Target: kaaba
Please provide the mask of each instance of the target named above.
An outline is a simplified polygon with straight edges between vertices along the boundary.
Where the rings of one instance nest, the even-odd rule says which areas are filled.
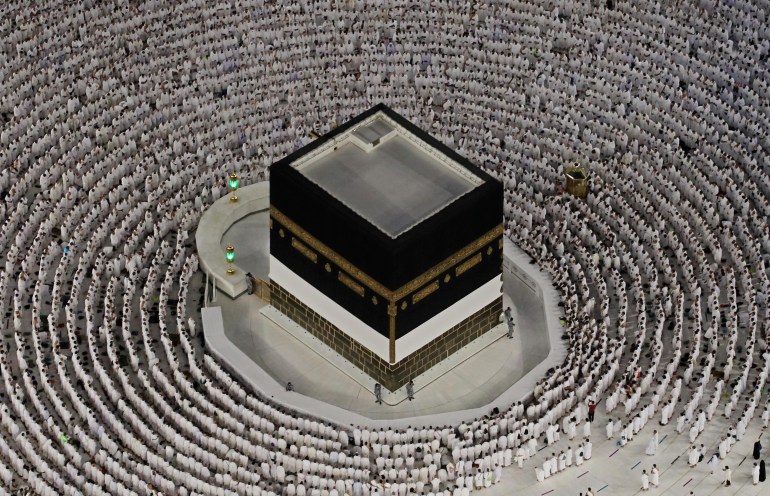
[[[503,189],[501,183],[382,103],[361,114],[270,166],[270,270],[271,304],[353,364],[392,391],[498,325],[502,309]]]

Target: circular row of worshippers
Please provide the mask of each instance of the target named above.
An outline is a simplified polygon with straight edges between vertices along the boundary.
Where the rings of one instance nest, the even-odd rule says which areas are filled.
[[[651,80],[606,38],[593,46],[558,25],[566,15],[594,23],[580,5],[548,13],[523,3],[489,12],[491,18],[523,17],[519,33],[486,27],[468,10],[444,16],[458,42],[441,54],[417,36],[421,21],[406,22],[352,42],[362,50],[315,81],[306,70],[340,59],[330,52],[334,39],[324,34],[315,59],[277,39],[270,50],[279,54],[263,91],[290,90],[286,102],[265,98],[254,111],[244,111],[261,72],[244,54],[262,54],[259,41],[249,40],[242,52],[232,34],[214,42],[191,30],[195,49],[212,55],[181,66],[178,83],[153,81],[173,60],[160,55],[121,70],[130,87],[109,72],[111,39],[86,31],[80,48],[56,71],[56,50],[73,36],[55,28],[10,32],[19,52],[2,106],[14,116],[0,134],[6,166],[0,174],[3,246],[8,248],[0,295],[13,314],[14,339],[4,352],[2,373],[11,407],[3,410],[4,482],[22,479],[41,493],[167,492],[216,494],[283,490],[289,469],[302,465],[293,483],[298,491],[371,491],[372,482],[398,492],[419,485],[422,469],[453,463],[482,460],[541,435],[562,417],[580,415],[585,399],[605,396],[636,413],[649,392],[661,359],[675,357],[657,379],[659,402],[678,396],[676,374],[682,361],[685,381],[711,388],[709,371],[720,351],[732,394],[725,409],[741,404],[750,419],[757,401],[742,402],[756,348],[764,353],[765,315],[768,191],[766,168],[767,132],[766,77],[753,64],[767,54],[766,44],[712,66],[703,61],[734,53],[717,20],[695,16],[700,29],[694,43],[698,57],[686,71],[673,66],[661,84]],[[369,106],[373,100],[384,100],[496,174],[508,185],[506,211],[511,235],[550,271],[563,295],[570,337],[577,346],[553,375],[539,384],[525,413],[518,406],[497,418],[478,419],[456,428],[422,429],[410,439],[393,428],[355,449],[343,441],[342,431],[250,396],[192,341],[194,326],[184,317],[195,304],[186,298],[196,261],[185,241],[202,208],[225,192],[220,180],[224,163],[245,170],[254,158],[266,164],[304,143],[307,129],[322,128],[331,110],[339,122]],[[598,168],[589,204],[575,204],[549,196],[558,189],[560,164],[580,157],[611,160],[607,171]],[[145,11],[131,11],[129,6],[67,11],[76,26],[111,18],[108,32],[122,36],[165,10],[149,3]],[[655,5],[624,6],[631,27],[623,28],[615,11],[601,11],[601,29],[627,31],[642,62],[646,43],[662,47],[651,25]],[[176,41],[199,20],[228,28],[236,13],[194,3],[165,36]],[[734,18],[741,50],[762,27],[751,21],[754,7],[742,4],[719,14]],[[425,444],[417,474],[397,468],[396,446]],[[425,98],[430,88],[451,87],[430,99],[427,112],[410,94],[396,94],[393,84],[404,77]],[[530,28],[557,33],[555,39],[586,57],[561,56]],[[718,338],[720,287],[728,288],[727,344]],[[252,16],[242,27],[273,39],[268,25],[275,16]],[[392,447],[384,457],[394,466],[370,476],[377,445]],[[314,21],[302,11],[294,13],[300,47]],[[513,83],[493,91],[478,78],[483,71]],[[632,338],[616,332],[628,323],[629,305],[639,329]],[[687,51],[669,46],[656,63],[665,65]],[[227,81],[227,94],[214,101],[202,96]],[[173,320],[163,304],[175,290],[178,301]],[[701,322],[700,293],[704,292],[711,321]],[[136,54],[145,42],[129,36],[128,54]],[[319,99],[300,98],[309,84],[317,85]],[[515,47],[513,62],[499,58],[499,48]],[[739,348],[746,357],[731,380],[731,373]],[[697,363],[701,340],[709,351],[703,366]],[[492,37],[486,47],[471,47],[482,33]],[[94,77],[78,78],[75,67],[94,69]],[[343,37],[357,31],[340,15]],[[382,32],[397,40],[376,49]],[[631,361],[621,374],[619,360],[626,351]],[[723,252],[733,271],[719,272]],[[440,490],[459,489],[459,482],[446,480]],[[472,57],[461,67],[454,65],[463,51]],[[30,88],[41,89],[35,101],[25,100]],[[594,305],[600,314],[595,330],[590,322]],[[540,73],[534,86],[525,83],[533,70]],[[29,59],[40,60],[41,72],[33,71]],[[20,10],[16,22],[34,22]],[[161,297],[156,308],[153,292],[160,285]],[[605,57],[590,61],[593,48]],[[539,70],[559,66],[562,74]],[[678,88],[687,80],[687,99]],[[194,70],[198,88],[188,85]],[[651,343],[651,358],[640,354]],[[626,377],[644,369],[644,378]],[[727,121],[742,131],[728,132]]]

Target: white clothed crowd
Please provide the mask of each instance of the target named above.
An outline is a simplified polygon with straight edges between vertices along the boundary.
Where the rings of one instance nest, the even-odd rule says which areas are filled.
[[[672,419],[693,445],[686,462],[705,454],[694,442],[718,412],[733,424],[719,446],[716,468],[755,418],[767,427],[770,409],[767,396],[770,180],[770,1],[749,1],[501,2],[402,0],[296,2],[179,0],[43,2],[8,1],[0,7],[4,51],[0,59],[0,304],[2,308],[0,372],[0,496],[20,488],[39,494],[363,496],[371,494],[464,496],[502,481],[505,467],[534,468],[533,478],[543,480],[592,460],[588,403],[599,403],[617,419],[606,423],[605,436],[625,446],[652,420],[665,427]],[[549,273],[561,295],[568,353],[526,397],[498,413],[449,426],[379,429],[339,425],[290,410],[244,387],[201,345],[198,316],[202,284],[191,236],[204,209],[227,192],[226,174],[237,171],[244,185],[269,178],[268,165],[381,101],[491,173],[505,184],[506,234]],[[590,171],[590,192],[585,202],[563,193],[561,168],[577,161]],[[641,483],[658,485],[656,467]],[[654,455],[659,440],[655,431],[646,452]]]

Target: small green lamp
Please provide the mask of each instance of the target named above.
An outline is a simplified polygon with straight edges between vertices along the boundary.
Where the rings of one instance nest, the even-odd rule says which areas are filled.
[[[226,260],[228,264],[227,275],[234,275],[235,271],[232,266],[235,258],[234,248],[231,243],[226,248]]]
[[[232,202],[237,202],[238,200],[236,193],[235,193],[239,186],[239,180],[237,174],[231,173],[229,176],[229,182],[228,180],[229,187],[232,193],[230,200]]]

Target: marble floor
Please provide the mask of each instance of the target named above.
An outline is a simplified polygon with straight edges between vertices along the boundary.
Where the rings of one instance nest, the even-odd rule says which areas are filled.
[[[236,251],[237,265],[255,276],[264,280],[268,280],[269,270],[269,210],[264,210],[244,217],[231,226],[224,234],[221,239],[221,245],[223,253],[228,243],[232,243]]]
[[[222,307],[225,335],[275,379],[280,384],[292,383],[297,393],[304,394],[373,419],[393,419],[463,411],[488,405],[492,406],[507,407],[511,401],[522,398],[532,387],[528,383],[511,390],[523,376],[547,357],[549,352],[549,340],[544,326],[543,307],[536,296],[529,291],[522,291],[520,279],[507,274],[504,278],[505,305],[514,305],[508,295],[516,294],[516,332],[513,339],[502,337],[417,391],[414,401],[402,401],[395,405],[377,405],[370,388],[365,387],[272,321],[261,314],[264,302],[254,296],[244,295],[234,300],[220,292],[212,305]],[[507,393],[503,403],[494,403],[503,393]]]
[[[561,339],[560,330],[547,325],[543,293],[536,293],[514,274],[506,272],[503,279],[504,291],[504,306],[513,308],[516,325],[514,339],[498,338],[503,333],[485,337],[489,343],[476,344],[476,350],[467,350],[462,363],[441,363],[425,375],[415,379],[416,392],[414,401],[399,400],[378,406],[374,401],[373,382],[352,366],[346,368],[320,343],[300,341],[263,314],[264,302],[254,296],[244,295],[233,300],[220,291],[211,305],[222,307],[226,337],[265,371],[279,384],[291,382],[297,392],[375,420],[401,419],[442,414],[450,415],[434,421],[448,422],[453,418],[461,419],[486,414],[494,405],[502,409],[527,395],[544,369],[557,363],[563,356],[564,343]],[[231,226],[222,238],[222,246],[234,243],[238,266],[267,281],[269,272],[269,212],[262,211],[243,218]],[[530,285],[535,278],[543,277],[523,253],[506,240],[506,257],[518,264],[520,274],[530,273]],[[550,284],[544,280],[539,284],[552,292]]]

